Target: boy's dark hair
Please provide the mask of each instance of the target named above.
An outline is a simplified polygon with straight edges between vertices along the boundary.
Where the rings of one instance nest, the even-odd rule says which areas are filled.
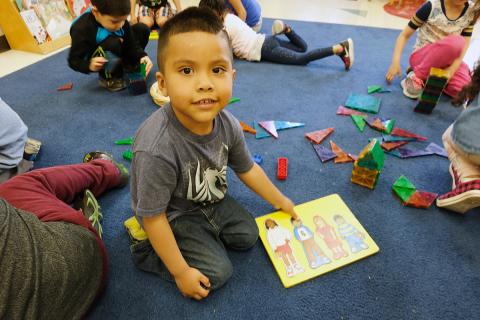
[[[223,14],[226,12],[227,8],[224,0],[201,0],[198,6],[201,8],[206,8],[210,9],[216,13],[219,17],[223,17]]]
[[[472,78],[470,84],[466,85],[451,102],[456,106],[461,106],[467,101],[469,105],[479,95],[480,89],[480,60],[476,66],[472,74]]]
[[[160,71],[163,71],[164,56],[170,37],[178,34],[190,32],[197,32],[195,31],[210,33],[215,35],[219,33],[223,34],[230,48],[228,36],[224,30],[223,23],[215,13],[210,9],[194,7],[189,7],[174,16],[167,21],[159,32],[159,36],[157,54],[157,61]],[[233,59],[233,53],[232,55],[232,61]]]
[[[101,14],[105,15],[109,15],[114,17],[121,16],[129,15],[131,12],[131,5],[130,0],[91,0],[91,4],[96,7]]]

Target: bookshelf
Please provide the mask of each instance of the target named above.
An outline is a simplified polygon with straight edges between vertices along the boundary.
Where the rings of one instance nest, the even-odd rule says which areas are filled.
[[[68,46],[71,42],[70,36],[68,34],[57,39],[46,42],[42,44],[38,44],[34,37],[31,34],[26,24],[22,18],[13,0],[0,0],[0,26],[7,39],[11,49],[32,52],[41,54],[45,54]]]

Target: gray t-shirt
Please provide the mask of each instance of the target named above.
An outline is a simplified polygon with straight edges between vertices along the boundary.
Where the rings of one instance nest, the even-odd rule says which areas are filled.
[[[227,191],[226,171],[228,166],[238,173],[244,173],[252,168],[253,162],[246,145],[242,129],[237,119],[227,111],[223,110],[215,117],[213,130],[210,134],[201,136],[192,133],[180,123],[170,105],[168,105],[153,113],[141,126],[134,137],[131,182],[132,207],[137,216],[153,216],[166,211],[169,221],[186,212],[194,210],[203,205],[217,202],[223,199]]]

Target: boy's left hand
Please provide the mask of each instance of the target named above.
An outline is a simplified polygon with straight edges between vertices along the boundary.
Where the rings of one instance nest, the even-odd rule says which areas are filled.
[[[145,63],[146,65],[146,76],[148,76],[148,75],[151,70],[153,66],[153,64],[149,57],[147,56],[145,56],[140,59],[140,63]]]
[[[294,208],[294,204],[289,198],[285,197],[284,197],[279,205],[278,209],[279,209],[286,213],[290,214],[293,219],[296,220],[299,218],[297,213],[295,212]]]

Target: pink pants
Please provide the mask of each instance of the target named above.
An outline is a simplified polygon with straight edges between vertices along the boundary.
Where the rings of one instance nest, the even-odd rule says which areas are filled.
[[[97,242],[102,252],[103,260],[103,284],[106,276],[108,264],[106,248],[96,231],[88,220],[80,211],[73,209],[70,205],[81,192],[88,188],[97,196],[120,183],[120,172],[112,162],[104,160],[95,160],[85,164],[59,166],[36,170],[16,176],[0,185],[0,196],[16,208],[32,213],[37,216],[40,221],[44,222],[61,221],[82,226],[93,232],[96,236]]]
[[[465,45],[465,39],[459,35],[450,35],[434,43],[426,45],[423,47],[414,51],[411,55],[409,61],[412,68],[416,76],[425,82],[432,67],[443,69],[448,67],[460,56]],[[470,83],[471,79],[470,71],[467,65],[463,61],[456,73],[452,76],[443,92],[452,97],[456,96],[464,86]]]

